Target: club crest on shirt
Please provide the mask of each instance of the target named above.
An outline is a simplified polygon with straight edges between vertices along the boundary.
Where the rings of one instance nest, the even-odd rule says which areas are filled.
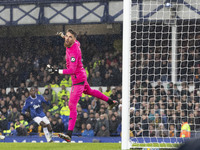
[[[71,57],[71,62],[75,62],[76,59],[73,57]]]

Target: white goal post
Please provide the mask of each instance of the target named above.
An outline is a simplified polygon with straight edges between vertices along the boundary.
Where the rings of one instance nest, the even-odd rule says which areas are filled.
[[[123,73],[122,84],[122,126],[122,141],[121,148],[124,150],[129,149],[130,147],[130,138],[129,134],[130,122],[130,117],[129,113],[130,107],[130,70],[131,52],[131,0],[124,0],[123,7],[123,55],[123,70],[122,75]]]
[[[121,149],[126,150],[132,148],[140,148],[142,149],[153,148],[157,149],[162,148],[171,149],[176,147],[186,139],[181,137],[182,133],[181,129],[183,122],[187,122],[191,128],[186,132],[190,133],[190,137],[200,137],[200,0],[123,0],[123,57],[122,96],[122,122]]]

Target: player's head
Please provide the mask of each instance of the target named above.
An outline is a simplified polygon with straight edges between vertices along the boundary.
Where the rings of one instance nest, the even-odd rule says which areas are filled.
[[[181,120],[182,124],[188,121],[187,120],[186,118],[182,118],[182,122]]]
[[[31,97],[35,97],[36,93],[36,91],[35,87],[31,87],[30,92]]]
[[[68,29],[66,33],[68,32],[74,35],[75,38],[77,38],[77,34],[74,30],[70,28],[71,29]]]
[[[71,47],[74,43],[76,40],[77,34],[74,30],[70,29],[69,29],[66,31],[65,40],[64,46],[67,47]]]

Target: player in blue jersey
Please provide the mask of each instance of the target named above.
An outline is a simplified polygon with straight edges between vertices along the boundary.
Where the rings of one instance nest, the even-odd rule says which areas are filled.
[[[43,127],[43,131],[47,140],[47,142],[53,142],[52,139],[52,127],[51,127],[49,119],[48,119],[43,111],[42,104],[43,103],[47,104],[47,105],[51,104],[47,101],[46,101],[42,95],[38,95],[36,94],[36,90],[33,86],[30,90],[30,95],[26,100],[24,106],[22,110],[22,114],[27,115],[27,114],[29,110],[32,118],[37,124],[42,126]]]

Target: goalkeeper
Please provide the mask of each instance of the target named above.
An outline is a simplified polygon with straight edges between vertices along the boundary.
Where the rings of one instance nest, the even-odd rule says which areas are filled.
[[[70,116],[69,121],[67,134],[59,134],[58,136],[68,142],[71,142],[71,138],[73,130],[74,129],[77,117],[77,113],[76,108],[78,102],[82,94],[82,93],[87,94],[105,101],[109,104],[109,109],[111,109],[118,104],[118,102],[114,100],[110,99],[99,91],[97,90],[91,89],[87,81],[87,77],[85,69],[83,68],[81,51],[80,47],[80,43],[76,40],[77,35],[76,32],[71,29],[68,29],[65,36],[62,32],[58,33],[61,37],[65,39],[64,45],[66,48],[66,57],[65,55],[66,61],[66,65],[67,69],[57,69],[51,66],[52,65],[47,65],[47,71],[52,74],[55,73],[63,74],[67,74],[71,75],[72,83],[69,102]]]

